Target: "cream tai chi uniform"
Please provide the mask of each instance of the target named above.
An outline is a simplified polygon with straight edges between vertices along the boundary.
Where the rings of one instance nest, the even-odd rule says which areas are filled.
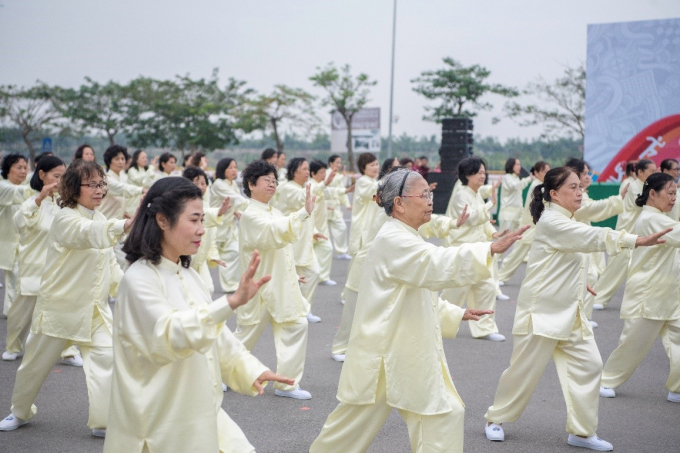
[[[216,243],[221,261],[226,263],[227,267],[220,267],[218,271],[220,284],[224,292],[229,293],[234,292],[238,287],[240,279],[239,264],[239,224],[235,214],[240,215],[248,204],[248,199],[241,194],[238,184],[234,181],[230,181],[226,179],[216,179],[210,187],[210,202],[212,207],[219,208],[226,197],[230,199],[230,208],[224,216],[222,224],[217,227]]]
[[[221,407],[223,399],[222,381],[232,389],[251,395],[257,394],[252,384],[267,368],[251,355],[226,327],[225,321],[232,313],[225,296],[212,302],[200,276],[192,270],[161,257],[158,266],[143,258],[132,264],[121,281],[113,325],[114,362],[110,412],[104,452],[118,453],[157,452],[171,453],[202,452],[255,452],[242,431]]]
[[[608,305],[611,299],[616,293],[621,285],[625,282],[630,258],[630,252],[624,249],[624,252],[608,259],[606,266],[594,288],[597,294],[594,298],[593,304]],[[642,209],[635,204],[635,200],[642,191],[642,183],[637,179],[630,182],[629,187],[623,202],[623,211],[618,217],[616,226],[616,230],[632,231],[636,221]]]
[[[113,253],[112,247],[123,233],[125,220],[106,220],[103,214],[79,206],[75,208],[62,208],[55,217],[49,232],[49,244],[38,297],[33,316],[31,332],[27,342],[25,356],[17,372],[12,399],[12,413],[21,419],[30,420],[36,413],[36,408],[33,404],[42,385],[63,350],[71,344],[79,345],[82,353],[89,400],[88,428],[106,428],[111,388],[111,375],[113,363],[111,326],[111,312],[108,302],[109,295],[115,295],[122,275]]]
[[[135,186],[148,189],[153,185],[157,178],[156,173],[156,169],[153,165],[149,165],[147,169],[130,167],[126,172],[127,180],[128,183]],[[133,216],[142,198],[141,191],[139,194],[133,197],[130,201],[126,203],[126,213],[131,216]]]
[[[643,247],[635,249],[632,254],[620,315],[625,322],[618,346],[611,354],[604,367],[601,385],[610,388],[617,388],[628,380],[652,347],[656,338],[660,336],[670,362],[670,373],[665,386],[671,392],[680,393],[680,256],[677,251],[680,246],[680,223],[671,219],[656,208],[644,205],[633,231],[642,237],[673,227],[673,231],[663,236],[666,242],[652,247]]]
[[[465,285],[489,277],[491,273],[490,243],[466,244],[459,247],[437,247],[424,241],[416,230],[395,219],[390,219],[382,228],[370,248],[364,265],[355,318],[337,392],[340,403],[327,419],[321,432],[310,448],[310,452],[358,452],[367,450],[393,408],[397,409],[407,425],[413,452],[462,452],[464,407],[451,379],[442,343],[442,336],[454,337],[464,314],[464,309],[438,299],[436,291],[455,285]]]
[[[619,214],[623,211],[623,200],[620,195],[616,195],[600,200],[595,200],[591,199],[586,191],[584,191],[581,206],[574,214],[574,218],[578,221],[590,226],[592,222],[598,222]],[[587,281],[589,285],[594,288],[599,278],[606,268],[605,252],[590,253]],[[584,310],[587,319],[592,319],[593,310],[594,296],[588,292],[585,297]]]
[[[554,203],[546,203],[546,208],[539,219],[530,252],[527,273],[520,290],[513,327],[513,351],[509,366],[501,376],[493,404],[485,415],[487,421],[499,424],[517,420],[528,403],[550,359],[554,360],[567,408],[567,420],[566,431],[571,434],[589,437],[595,434],[598,422],[599,390],[602,362],[590,324],[585,317],[583,298],[586,287],[588,253],[604,251],[611,255],[634,248],[637,236],[605,228],[590,227],[573,219],[570,212]]]
[[[292,243],[297,274],[305,277],[306,283],[301,284],[301,291],[311,308],[320,279],[320,268],[314,249],[314,241],[315,227],[313,217],[310,222],[304,222],[298,238]],[[292,214],[304,208],[307,189],[290,179],[277,189],[278,198],[275,207],[279,209],[284,216]],[[312,187],[311,196],[322,197],[326,185],[322,183]],[[311,217],[319,207],[315,206]]]
[[[242,252],[240,258],[241,268],[245,270],[255,249],[259,250],[261,262],[254,278],[258,279],[265,275],[271,275],[271,280],[259,290],[255,297],[246,304],[237,309],[237,328],[234,335],[251,351],[267,324],[271,324],[275,343],[277,359],[277,373],[296,380],[294,386],[278,383],[273,384],[275,388],[285,391],[295,390],[298,386],[304,370],[308,328],[307,315],[311,307],[301,292],[296,271],[292,245],[301,234],[306,224],[312,220],[304,208],[285,217],[279,210],[259,201],[252,199],[241,216],[239,233]]]
[[[335,192],[336,196],[328,196],[326,202],[327,210],[328,226],[335,251],[338,254],[348,254],[348,248],[347,226],[345,221],[343,212],[341,207],[351,208],[347,194],[343,192]],[[328,188],[340,188],[344,189],[344,178],[338,173]],[[334,194],[329,191],[329,194]]]
[[[502,177],[501,188],[501,199],[499,216],[500,230],[508,229],[514,232],[520,225],[520,221],[522,214],[522,192],[532,181],[532,177],[527,177],[521,179],[513,173],[507,173]]]
[[[313,247],[319,266],[319,282],[330,280],[330,275],[333,257],[333,248],[330,239],[330,235],[328,217],[329,214],[327,200],[334,198],[341,193],[344,194],[344,187],[327,187],[322,180],[320,183],[310,178],[311,190],[317,194],[315,207],[312,213],[314,228],[314,233],[318,233],[329,239],[313,240]]]
[[[56,215],[60,209],[54,200],[50,197],[45,198],[39,207],[35,202],[36,196],[32,196],[22,204],[14,217],[14,226],[20,238],[18,257],[19,266],[18,295],[8,313],[6,351],[13,353],[21,353],[30,329],[33,313],[40,287],[40,282],[44,267],[49,240],[49,230]],[[70,357],[79,353],[73,346],[62,352],[62,357]]]
[[[469,218],[460,228],[452,230],[448,238],[448,245],[457,246],[467,243],[488,242],[492,241],[492,236],[496,231],[491,224],[489,211],[492,206],[492,202],[484,202],[481,195],[475,192],[466,185],[463,185],[456,194],[451,206],[451,219],[457,219],[466,205]],[[485,310],[494,310],[496,305],[496,282],[492,275],[485,279],[477,281],[473,284],[445,289],[441,294],[442,299],[462,307],[466,302],[470,308]],[[469,321],[470,332],[474,338],[481,338],[493,333],[498,333],[498,328],[495,322],[495,314],[480,316],[479,321]]]
[[[17,296],[18,277],[19,273],[17,255],[19,244],[19,237],[15,230],[13,223],[13,217],[23,202],[35,193],[31,188],[23,184],[16,185],[7,180],[0,180],[0,269],[4,270],[5,278],[5,291],[3,307],[3,313],[6,317],[13,302]]]
[[[217,266],[213,261],[220,260],[219,252],[216,245],[216,240],[217,230],[223,222],[223,216],[219,216],[219,209],[207,207],[207,202],[204,201],[204,217],[203,224],[205,232],[201,239],[201,243],[196,254],[192,256],[191,263],[191,268],[195,270],[201,277],[211,295],[215,291],[214,285],[210,271],[210,267]]]
[[[522,239],[515,242],[511,251],[505,257],[499,270],[499,280],[506,282],[511,278],[528,255],[535,232],[535,225],[530,210],[530,204],[532,200],[532,196],[533,190],[542,182],[536,179],[531,182],[524,204],[519,222],[519,226],[530,225],[530,228],[522,234]]]
[[[341,296],[345,302],[343,306],[340,323],[332,344],[332,355],[345,354],[347,347],[354,317],[360,283],[363,278],[363,266],[369,248],[383,225],[388,219],[383,208],[379,207],[372,197],[377,193],[378,182],[374,178],[363,176],[356,181],[354,200],[354,207],[352,211],[352,220],[350,238],[354,235],[361,235],[356,239],[355,247],[361,247],[354,251],[350,245],[350,251],[352,258],[349,264],[347,279]]]

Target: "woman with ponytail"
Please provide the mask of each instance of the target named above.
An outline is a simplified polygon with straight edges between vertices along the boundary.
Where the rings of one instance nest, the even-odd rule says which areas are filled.
[[[580,178],[568,167],[558,167],[547,172],[543,183],[534,188],[531,212],[537,230],[530,251],[526,274],[519,293],[513,329],[513,352],[509,368],[502,374],[493,404],[486,414],[486,435],[489,440],[504,441],[503,422],[513,422],[520,417],[551,358],[555,362],[560,382],[567,405],[567,428],[569,445],[604,451],[613,450],[611,444],[597,437],[598,399],[602,362],[590,325],[585,317],[583,299],[587,286],[585,273],[588,252],[606,251],[612,256],[626,249],[663,243],[659,238],[669,230],[643,237],[609,229],[592,227],[576,221],[573,214],[581,207],[582,197]]]
[[[654,231],[673,229],[663,238],[667,241],[660,246],[636,249],[632,253],[620,315],[625,324],[618,345],[605,364],[602,376],[600,396],[612,398],[616,396],[615,390],[629,379],[650,350],[656,339],[660,337],[670,360],[670,373],[666,384],[668,401],[680,403],[680,296],[680,261],[677,256],[680,245],[680,223],[665,215],[672,210],[676,200],[676,185],[672,176],[664,173],[657,173],[650,176],[643,185],[643,191],[635,201],[643,209],[634,227],[634,234],[647,235]]]

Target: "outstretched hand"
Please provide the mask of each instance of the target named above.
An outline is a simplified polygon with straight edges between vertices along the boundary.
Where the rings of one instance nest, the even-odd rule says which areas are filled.
[[[524,232],[530,228],[530,225],[525,225],[514,231],[506,234],[501,238],[491,244],[491,254],[501,254],[508,250],[517,240],[521,239]]]
[[[283,383],[289,385],[294,385],[295,381],[293,379],[282,376],[275,373],[270,370],[267,370],[259,376],[253,384],[259,395],[262,395],[264,392],[263,384],[269,381]]]
[[[591,295],[596,296],[597,296],[597,292],[594,289],[590,284],[586,284],[586,289]]]
[[[225,198],[222,203],[218,212],[218,216],[222,216],[227,213],[227,212],[231,206],[230,199],[230,197],[225,197]]]
[[[468,205],[466,204],[463,209],[463,210],[457,220],[456,225],[458,228],[466,222],[470,215],[467,211]]]
[[[306,186],[306,190],[305,209],[309,215],[311,215],[315,205],[316,197],[311,195],[311,185],[307,184]]]
[[[479,320],[480,316],[489,314],[493,314],[495,312],[492,310],[483,310],[473,309],[467,308],[469,309],[466,309],[462,319],[463,321],[470,320],[475,321]]]
[[[266,275],[255,282],[254,277],[261,260],[258,251],[255,250],[246,271],[241,277],[238,288],[232,295],[227,297],[228,302],[231,308],[235,309],[247,303],[257,293],[261,286],[268,282],[271,278],[271,275]]]
[[[328,175],[325,180],[324,183],[327,187],[328,186],[331,184],[335,177],[337,172],[335,171],[337,170],[332,170]]]
[[[626,184],[621,192],[620,196],[621,194],[622,199],[625,198],[626,195],[628,191],[630,184],[629,182],[628,184]]]
[[[664,239],[659,239],[664,235],[672,231],[672,228],[668,228],[664,230],[644,237],[638,237],[635,243],[636,247],[647,246],[652,246],[665,243],[667,241]]]
[[[509,229],[506,229],[500,232],[493,233],[492,238],[497,239],[501,238],[508,234],[509,233]]]

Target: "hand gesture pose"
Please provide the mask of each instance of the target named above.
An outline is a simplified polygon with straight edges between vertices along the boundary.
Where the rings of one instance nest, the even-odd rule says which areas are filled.
[[[512,232],[506,233],[504,232],[501,238],[491,244],[491,254],[501,254],[508,250],[517,240],[521,239],[524,232],[530,228],[530,225],[525,225],[516,230]]]
[[[306,187],[305,209],[309,215],[311,215],[314,208],[315,204],[316,197],[311,195],[311,186],[308,184]]]
[[[235,309],[245,304],[255,295],[262,285],[266,283],[271,279],[271,275],[264,276],[257,281],[254,280],[254,276],[260,263],[259,251],[255,250],[251,260],[246,271],[241,277],[238,288],[232,295],[227,297],[228,302],[231,308]]]

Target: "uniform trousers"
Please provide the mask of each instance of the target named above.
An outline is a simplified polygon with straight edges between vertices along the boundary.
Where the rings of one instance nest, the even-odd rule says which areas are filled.
[[[87,424],[89,428],[106,428],[110,402],[113,361],[112,334],[99,313],[98,309],[94,307],[93,314],[91,340],[87,342],[77,342],[62,338],[54,337],[39,333],[30,335],[26,345],[26,353],[17,372],[12,398],[12,413],[17,417],[24,420],[29,420],[35,416],[37,409],[33,404],[44,381],[52,370],[54,365],[65,348],[73,344],[79,345],[82,353],[89,401],[89,418]]]
[[[114,245],[113,249],[116,260],[122,270],[125,271],[129,267],[129,263],[126,259],[126,253],[121,250],[123,246],[125,241],[121,240]]]
[[[521,335],[514,335],[513,351],[509,367],[504,371],[500,379],[493,403],[485,415],[487,421],[499,424],[516,421],[521,415],[529,401],[551,357],[555,363],[567,409],[567,420],[566,431],[571,434],[588,437],[595,434],[598,421],[600,379],[602,367],[602,360],[594,339],[585,340],[582,336],[580,320],[578,314],[570,336],[567,340],[558,340],[533,334]]]
[[[499,270],[499,280],[505,282],[509,281],[521,264],[525,259],[530,251],[531,246],[530,242],[526,244],[518,241],[513,246],[510,252],[503,260],[502,265]]]
[[[663,345],[670,360],[670,373],[665,385],[668,390],[680,394],[680,319],[672,320],[654,320],[642,318],[625,319],[624,328],[620,338],[618,347],[612,352],[603,369],[601,385],[610,388],[617,388],[629,379],[653,346],[656,338],[660,336]]]
[[[313,262],[308,266],[300,266],[296,265],[296,273],[301,276],[305,277],[306,283],[300,283],[300,289],[302,294],[311,306],[313,304],[314,298],[320,279],[320,273],[319,264],[314,254]]]
[[[34,308],[37,301],[37,296],[28,296],[19,294],[10,309],[7,318],[6,351],[13,353],[20,353],[24,351],[24,345],[29,334]],[[76,347],[72,345],[63,350],[61,354],[61,358],[72,357],[79,353]]]
[[[590,304],[601,304],[606,307],[614,295],[615,295],[619,288],[626,281],[628,267],[631,255],[629,249],[624,249],[619,254],[609,257],[606,267],[600,276],[594,288],[597,294],[592,302],[586,302]],[[585,298],[592,297],[591,295]]]
[[[339,206],[334,209],[328,211],[328,225],[336,254],[346,254],[348,251],[348,241],[347,226],[341,209]]]
[[[279,323],[274,320],[268,310],[262,308],[260,321],[256,324],[248,325],[238,324],[234,334],[249,351],[254,347],[267,324],[271,324],[275,345],[277,360],[277,374],[291,378],[296,381],[292,386],[280,383],[274,383],[274,388],[286,391],[292,391],[299,387],[299,383],[303,375],[308,334],[308,322],[305,316],[300,317],[294,321]]]
[[[15,259],[12,270],[4,270],[5,278],[5,286],[4,290],[5,292],[3,304],[3,316],[8,316],[9,311],[13,303],[18,296],[19,276],[19,265],[18,260]]]
[[[347,288],[344,288],[344,303],[341,316],[340,324],[332,343],[332,354],[345,354],[346,352],[350,335],[358,296],[357,292]]]
[[[318,240],[314,242],[314,250],[319,266],[319,281],[324,282],[330,279],[330,275],[333,257],[333,249],[330,240]]]
[[[310,453],[326,453],[365,452],[370,446],[393,409],[386,401],[386,382],[384,368],[382,368],[379,376],[374,403],[362,405],[340,403],[327,419],[320,434],[310,447]],[[464,418],[464,406],[449,388],[445,395],[452,408],[450,412],[433,415],[424,415],[401,409],[397,409],[408,428],[412,452],[424,453],[429,452],[463,452]]]
[[[228,266],[224,267],[220,266],[218,272],[220,285],[225,293],[231,293],[237,290],[239,284],[241,275],[238,263],[239,263],[239,244],[237,240],[233,240],[228,242],[217,242],[220,259]]]
[[[468,308],[483,310],[495,310],[496,305],[497,287],[495,278],[489,278],[475,284],[462,287],[449,288],[442,291],[441,298],[449,302],[462,307],[467,302]],[[471,333],[474,338],[479,338],[484,337],[492,333],[498,333],[498,328],[495,321],[495,313],[492,314],[480,316],[478,321],[469,321],[469,326]]]
[[[596,252],[589,254],[588,259],[587,283],[593,288],[595,288],[600,277],[606,268],[606,262],[604,256],[604,252]],[[584,313],[587,319],[592,320],[593,310],[593,305],[595,302],[595,297],[590,292],[586,292],[586,296],[584,300]]]

